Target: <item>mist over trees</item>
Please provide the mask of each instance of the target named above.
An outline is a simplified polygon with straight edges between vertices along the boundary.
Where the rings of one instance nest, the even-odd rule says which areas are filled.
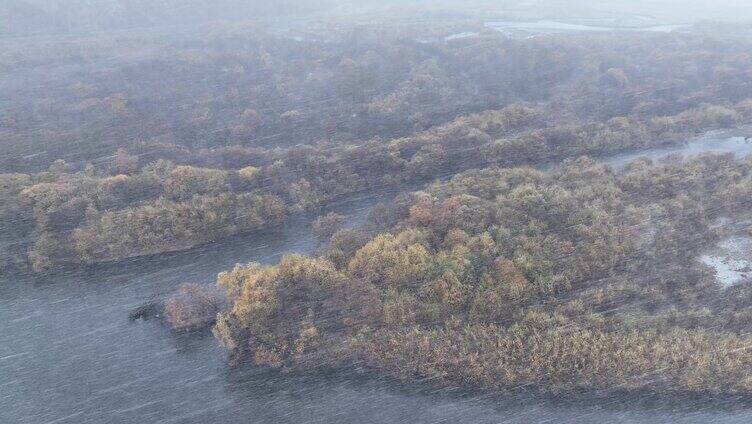
[[[490,31],[473,40],[416,42],[420,28],[384,35],[379,26],[358,29],[361,42],[351,45],[348,32],[332,40],[299,41],[242,27],[218,30],[203,39],[152,40],[137,46],[134,39],[95,41],[90,51],[92,63],[79,64],[81,51],[69,44],[15,50],[1,64],[20,77],[30,69],[75,64],[75,71],[35,86],[11,85],[14,103],[0,108],[6,126],[2,129],[3,208],[5,263],[37,272],[187,249],[236,235],[274,227],[293,214],[311,213],[343,197],[377,189],[402,187],[478,167],[539,165],[582,155],[599,155],[676,143],[695,133],[749,123],[752,118],[749,42],[742,39],[715,39],[693,34],[601,34],[589,37],[558,35],[528,40],[511,39]],[[95,56],[112,48],[149,52],[146,56],[120,58],[113,64],[101,64]]]
[[[527,168],[487,169],[458,174],[452,180],[400,198],[371,222],[392,222],[371,227],[368,242],[353,249],[342,249],[343,233],[333,235],[329,249],[317,257],[288,256],[275,266],[246,265],[218,275],[218,282],[230,300],[230,308],[220,314],[214,333],[228,349],[233,360],[277,367],[366,366],[407,379],[417,376],[452,385],[565,394],[581,391],[647,390],[662,394],[688,392],[718,394],[750,393],[751,358],[748,352],[749,290],[745,285],[721,291],[694,258],[719,237],[713,223],[720,217],[746,216],[752,185],[749,160],[736,160],[730,155],[706,155],[691,159],[675,159],[662,165],[638,160],[619,173],[586,158],[568,162],[556,171],[543,172]]]
[[[635,16],[667,22],[690,23],[705,20],[739,21],[752,19],[752,11],[746,0],[684,0],[680,1],[614,0],[594,2],[578,0],[540,0],[532,1],[510,0],[383,0],[282,0],[273,2],[256,0],[95,0],[4,0],[0,5],[0,36],[15,36],[39,34],[78,34],[95,31],[118,30],[149,27],[204,24],[217,21],[257,21],[275,17],[283,26],[288,20],[345,19],[357,19],[367,15],[388,16],[397,19],[422,16],[451,17],[526,19],[533,17],[551,19],[584,18],[607,18]]]
[[[302,16],[328,10],[337,2],[333,0],[285,0],[272,2],[256,0],[221,0],[217,1],[199,0],[159,0],[155,1],[143,0],[103,0],[93,1],[71,0],[7,0],[0,4],[0,35],[77,34],[94,31],[119,30],[167,25],[189,25],[202,24],[219,20],[257,19],[280,15]]]
[[[244,263],[219,274],[214,288],[195,282],[183,284],[172,298],[143,305],[131,318],[161,313],[176,333],[211,327],[233,362],[296,370],[356,367],[407,379],[428,379],[442,385],[508,391],[529,390],[550,395],[625,391],[694,396],[752,395],[752,292],[747,285],[719,286],[711,268],[697,258],[728,236],[748,237],[752,196],[752,159],[719,154],[634,161],[619,169],[593,159],[681,145],[699,135],[721,130],[742,131],[752,125],[752,41],[747,23],[699,22],[703,18],[743,20],[745,5],[729,0],[717,15],[709,2],[688,0],[679,11],[662,2],[472,1],[188,1],[104,0],[99,2],[20,0],[0,4],[0,137],[0,273],[37,279],[119,265],[134,257],[160,258],[172,253],[273,232],[299,218],[310,223],[309,254],[287,255],[275,264]],[[485,23],[494,18],[520,21],[560,17],[570,27],[604,21],[611,25],[583,31],[501,31]],[[347,216],[332,211],[338,203],[394,191],[401,193],[371,209],[367,222],[354,228]],[[655,23],[683,23],[680,30],[651,28]]]

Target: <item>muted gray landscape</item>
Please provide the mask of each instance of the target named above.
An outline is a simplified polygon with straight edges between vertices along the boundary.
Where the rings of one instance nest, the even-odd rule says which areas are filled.
[[[752,419],[752,77],[752,5],[742,0],[625,1],[493,0],[451,1],[280,1],[0,0],[0,424],[178,423],[749,423]]]

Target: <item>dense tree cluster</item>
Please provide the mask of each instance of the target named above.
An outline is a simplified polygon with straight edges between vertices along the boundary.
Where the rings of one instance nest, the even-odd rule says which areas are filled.
[[[526,386],[544,391],[603,390],[648,390],[678,392],[751,392],[752,356],[749,352],[750,290],[740,287],[723,290],[696,257],[719,239],[714,222],[721,218],[745,216],[752,201],[752,162],[727,155],[705,155],[690,159],[674,158],[658,165],[642,159],[617,172],[584,157],[547,172],[526,168],[494,168],[463,173],[446,182],[396,199],[390,207],[377,209],[370,225],[360,230],[341,230],[332,236],[329,246],[316,258],[289,256],[276,266],[243,265],[219,276],[219,285],[225,289],[231,306],[220,315],[214,332],[236,360],[251,360],[259,364],[297,366],[363,364],[405,377],[417,375],[457,384],[508,389]]]
[[[2,40],[0,87],[11,101],[0,101],[0,270],[27,268],[39,272],[184,249],[281,224],[291,214],[318,213],[335,200],[358,193],[443,180],[375,208],[364,227],[344,230],[344,217],[330,213],[316,218],[311,228],[320,245],[315,256],[290,255],[274,266],[240,265],[217,277],[229,305],[201,286],[188,284],[163,305],[167,321],[177,330],[195,329],[216,319],[214,333],[235,360],[274,366],[363,365],[400,376],[418,375],[449,383],[504,389],[529,387],[548,392],[617,389],[752,393],[752,337],[752,289],[742,285],[722,290],[697,256],[720,239],[719,219],[744,217],[752,203],[752,161],[722,154],[657,162],[638,160],[618,172],[588,157],[679,143],[700,132],[752,123],[752,58],[749,40],[717,35],[712,27],[699,28],[708,33],[551,35],[516,40],[483,28],[475,38],[445,39],[446,34],[403,27],[342,29],[292,38],[242,25],[218,25],[198,35],[119,35],[44,41]]]
[[[119,35],[53,41],[28,39],[3,41],[0,68],[5,73],[3,91],[10,101],[0,103],[0,170],[20,172],[44,168],[60,156],[77,165],[98,160],[134,143],[160,141],[198,149],[231,146],[278,146],[400,137],[450,120],[457,116],[499,108],[518,102],[550,102],[548,114],[569,123],[579,119],[604,121],[617,116],[673,115],[709,103],[735,103],[752,96],[750,44],[743,39],[683,34],[603,34],[587,36],[551,36],[522,40],[509,39],[489,29],[474,39],[445,42],[442,37],[423,39],[426,31],[408,26],[391,29],[363,27],[313,33],[301,40],[275,35],[254,26],[235,25],[208,29],[195,34]]]
[[[0,175],[0,235],[1,268],[28,266],[37,271],[183,249],[279,224],[288,214],[313,211],[340,197],[367,190],[425,181],[474,168],[550,163],[585,154],[598,155],[683,141],[693,133],[752,122],[751,61],[746,41],[686,34],[644,35],[549,36],[517,41],[488,31],[471,40],[415,39],[422,32],[406,27],[392,33],[374,28],[362,27],[353,44],[354,29],[324,33],[299,41],[241,26],[218,27],[200,37],[179,35],[165,39],[117,37],[36,44],[33,40],[6,41],[8,49],[0,58],[0,67],[9,72],[13,106],[0,103],[0,145],[4,153],[2,169],[19,171]],[[32,85],[22,84],[24,74],[60,66],[60,70]],[[110,63],[108,50],[123,53]]]
[[[288,214],[314,210],[338,198],[358,192],[428,180],[471,168],[497,165],[541,164],[582,154],[600,154],[672,143],[698,131],[732,126],[749,120],[744,101],[731,107],[704,106],[672,116],[648,118],[622,117],[582,125],[554,124],[546,119],[542,110],[518,105],[458,118],[446,124],[406,137],[390,140],[373,140],[358,144],[331,144],[274,149],[236,147],[209,151],[194,151],[163,144],[139,146],[132,151],[118,149],[105,170],[90,165],[78,172],[61,159],[52,164],[48,171],[34,174],[3,174],[6,188],[2,192],[7,223],[15,228],[7,237],[13,244],[12,261],[22,264],[24,254],[34,271],[44,271],[59,266],[101,262],[185,249],[235,235],[269,227],[281,222]],[[216,156],[232,156],[236,168],[214,168]],[[320,221],[316,230],[327,236],[336,228],[336,223]]]

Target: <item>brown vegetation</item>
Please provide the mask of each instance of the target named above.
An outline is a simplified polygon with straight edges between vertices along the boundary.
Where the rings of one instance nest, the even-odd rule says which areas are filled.
[[[3,268],[27,266],[36,271],[185,249],[232,235],[275,226],[291,213],[314,211],[340,197],[367,190],[424,181],[473,168],[534,164],[679,142],[693,133],[752,121],[749,47],[746,42],[685,34],[575,37],[555,36],[522,41],[485,33],[472,43],[414,42],[410,32],[389,35],[367,28],[356,46],[316,40],[301,42],[271,36],[219,30],[208,38],[177,45],[153,42],[137,66],[114,65],[96,79],[59,83],[64,89],[14,93],[20,103],[11,110],[0,109],[5,169],[20,172],[0,175],[0,246]],[[8,55],[0,66],[20,72],[24,67],[74,63],[78,52],[62,48],[47,57],[37,50]],[[178,86],[161,83],[168,71]],[[93,46],[92,57],[107,56],[105,51]],[[129,52],[137,47],[123,40]]]
[[[29,264],[36,271],[45,271],[57,266],[101,262],[189,248],[240,233],[266,228],[282,221],[290,213],[312,210],[342,196],[369,189],[418,181],[469,168],[492,164],[510,166],[526,163],[542,163],[586,153],[600,154],[633,148],[670,143],[678,139],[678,135],[742,122],[741,112],[726,108],[710,107],[689,111],[676,116],[655,118],[647,122],[624,118],[612,119],[605,123],[523,130],[536,122],[540,112],[519,105],[500,110],[458,119],[446,125],[406,138],[354,146],[334,146],[322,148],[299,147],[267,154],[266,162],[233,170],[181,165],[162,159],[146,165],[134,173],[113,175],[103,174],[91,168],[72,173],[61,163],[53,170],[35,174],[4,174],[8,188],[1,193],[6,201],[3,211],[22,226],[15,226],[15,239],[29,235],[32,241],[27,247]],[[323,232],[325,221],[318,224],[322,240],[333,234],[337,225]],[[405,159],[403,152],[415,152]],[[730,122],[718,117],[729,116]]]
[[[227,292],[231,308],[221,313],[214,332],[236,360],[250,360],[259,364],[302,367],[341,364],[364,364],[405,378],[415,375],[455,384],[511,390],[524,387],[550,392],[629,390],[679,392],[752,393],[752,354],[746,348],[752,341],[748,334],[749,289],[722,290],[694,258],[717,239],[711,223],[720,216],[734,216],[748,209],[752,187],[752,163],[725,155],[706,155],[691,159],[677,159],[661,165],[639,160],[619,173],[583,157],[548,173],[527,168],[474,170],[396,201],[407,206],[389,208],[391,224],[354,249],[342,249],[345,233],[335,233],[330,249],[317,258],[289,257],[274,267],[248,265],[220,275],[219,283]]]
[[[321,242],[329,241],[333,234],[343,228],[345,217],[339,214],[333,213],[328,213],[317,218],[312,225],[312,232],[317,239]]]
[[[180,286],[178,294],[167,300],[164,305],[164,310],[165,318],[172,328],[178,331],[185,331],[205,327],[212,324],[215,320],[217,315],[220,310],[221,304],[219,297],[211,287],[206,287],[198,284],[186,283]]]

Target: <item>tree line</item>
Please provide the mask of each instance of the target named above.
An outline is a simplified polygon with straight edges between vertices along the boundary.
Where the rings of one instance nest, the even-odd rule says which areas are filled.
[[[0,170],[7,172],[41,171],[61,157],[80,168],[139,142],[167,142],[197,150],[239,145],[271,147],[401,137],[447,122],[457,117],[522,102],[552,104],[551,114],[562,122],[601,121],[620,116],[669,116],[706,104],[736,103],[752,96],[750,45],[742,38],[687,34],[599,34],[586,37],[559,35],[514,41],[488,29],[470,40],[443,41],[443,37],[427,37],[427,29],[408,26],[385,29],[378,26],[308,32],[301,41],[252,26],[230,25],[214,27],[192,34],[151,35],[147,32],[52,40],[16,39],[4,40],[0,68],[5,75],[4,91],[10,102],[0,103]]]
[[[217,28],[203,36],[155,41],[151,37],[54,42],[48,47],[28,41],[8,42],[10,49],[0,60],[10,75],[56,66],[71,72],[34,85],[13,85],[14,107],[0,105],[1,137],[8,173],[0,174],[0,254],[3,269],[51,270],[61,266],[88,264],[185,249],[236,234],[274,227],[292,213],[309,212],[352,193],[425,181],[474,168],[548,163],[585,154],[594,155],[680,142],[698,132],[748,123],[752,118],[751,58],[744,40],[690,34],[557,36],[514,41],[489,32],[471,40],[417,42],[413,33],[364,29],[353,44],[348,30],[299,41],[241,27]],[[108,63],[109,50],[124,52],[122,62]],[[175,76],[174,84],[162,84],[164,74]],[[100,73],[88,68],[103,66]]]
[[[332,201],[354,193],[424,181],[477,167],[546,163],[585,154],[597,155],[680,142],[695,132],[735,126],[752,118],[746,101],[730,107],[704,105],[669,117],[656,117],[645,120],[632,116],[578,125],[555,123],[546,118],[545,109],[518,105],[458,118],[447,124],[403,138],[344,145],[298,146],[286,149],[242,148],[194,151],[164,144],[138,146],[132,153],[121,148],[105,169],[89,166],[78,172],[62,160],[53,163],[48,171],[32,174],[3,174],[2,215],[8,241],[7,260],[40,273],[61,266],[88,264],[185,249],[280,224],[291,213],[312,212]],[[236,169],[208,168],[224,155],[232,156]]]

